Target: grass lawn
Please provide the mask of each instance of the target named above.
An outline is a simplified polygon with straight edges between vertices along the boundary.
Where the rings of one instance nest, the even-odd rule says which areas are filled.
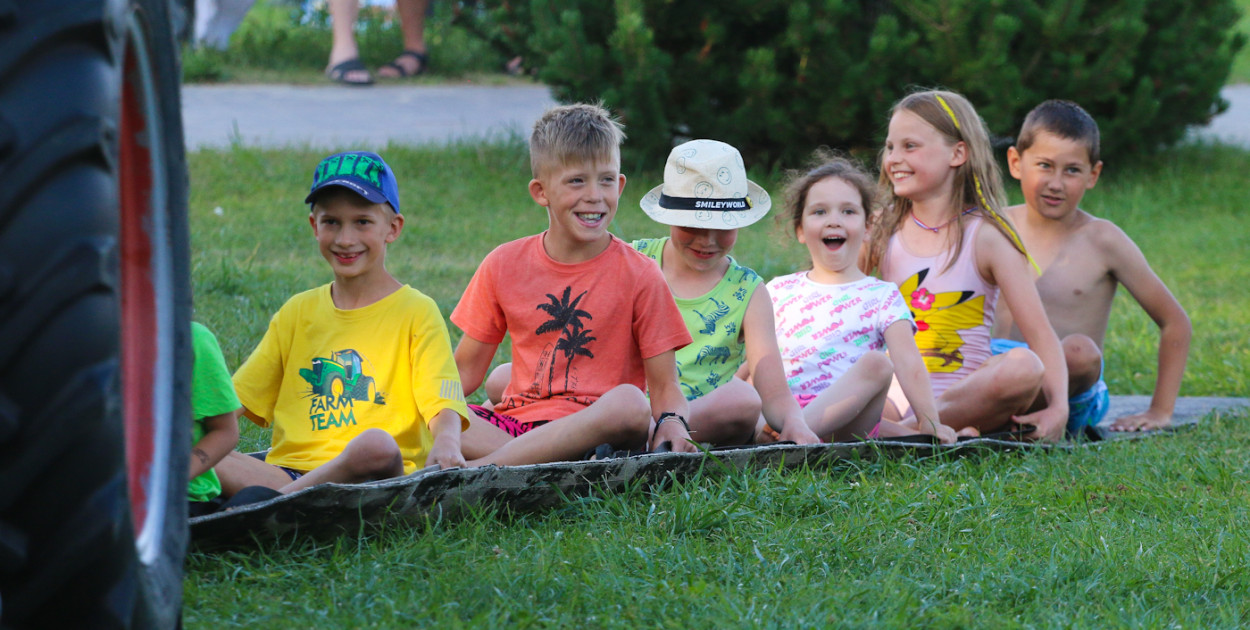
[[[1237,84],[1250,83],[1250,44],[1247,44],[1234,58],[1228,81],[1229,84]],[[1236,29],[1250,37],[1250,0],[1235,0],[1235,3],[1242,13]]]
[[[1231,627],[1245,623],[1250,551],[1247,472],[1250,438],[1245,414],[1211,419],[1201,429],[1172,437],[1058,453],[849,464],[835,471],[753,472],[691,481],[665,490],[590,497],[541,514],[515,514],[484,508],[462,521],[421,523],[330,543],[290,541],[279,548],[188,557],[185,615],[188,627],[660,626],[675,627],[876,625],[942,627],[1064,626]],[[1134,239],[1192,317],[1195,333],[1181,394],[1250,396],[1245,324],[1250,297],[1235,288],[1250,284],[1244,252],[1250,217],[1244,206],[1244,173],[1250,170],[1250,152],[1214,145],[1173,149],[1129,169],[1110,164],[1084,207],[1119,224]],[[314,244],[301,201],[320,153],[239,149],[190,154],[192,258],[197,318],[216,332],[233,370],[261,338],[270,316],[291,294],[331,280]],[[522,144],[427,148],[396,147],[382,152],[399,174],[407,227],[388,255],[393,274],[430,295],[448,315],[481,258],[499,243],[544,229],[546,216],[527,195],[528,161]],[[1126,294],[1118,296],[1107,341],[1107,379],[1114,394],[1149,393],[1153,387],[1156,329]],[[767,278],[794,271],[806,250],[767,221],[742,231],[735,255]],[[638,208],[638,198],[659,180],[660,155],[652,173],[631,173],[614,232],[626,239],[663,234]],[[266,445],[268,436],[245,422],[244,450]],[[753,178],[778,192],[775,175],[756,173]]]

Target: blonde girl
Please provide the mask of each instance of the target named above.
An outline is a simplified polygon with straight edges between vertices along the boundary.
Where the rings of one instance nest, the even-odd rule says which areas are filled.
[[[773,279],[767,285],[777,325],[777,340],[791,393],[802,406],[811,428],[825,440],[862,436],[880,422],[892,376],[895,372],[915,412],[906,425],[882,422],[877,435],[887,437],[924,432],[949,443],[957,439],[954,431],[940,422],[925,367],[914,342],[915,323],[896,286],[864,274],[857,265],[875,205],[876,193],[872,179],[850,161],[819,151],[815,167],[794,177],[787,193],[788,229],[809,252],[811,269]]]
[[[966,98],[949,91],[923,91],[903,97],[892,109],[885,146],[881,153],[880,183],[888,197],[859,264],[865,270],[879,269],[882,278],[897,284],[917,324],[916,342],[928,370],[942,421],[956,428],[974,427],[983,432],[1008,428],[1012,422],[1035,427],[1034,437],[1053,441],[1062,436],[1067,416],[1067,371],[1059,341],[1045,316],[1033,279],[1035,271],[1014,228],[1001,212],[1004,202],[1002,178],[983,122]],[[991,357],[990,332],[1000,291],[1029,346]],[[903,417],[910,407],[896,386],[891,392],[886,417]]]

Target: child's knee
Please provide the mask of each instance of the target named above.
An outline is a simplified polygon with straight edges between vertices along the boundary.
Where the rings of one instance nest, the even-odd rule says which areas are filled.
[[[759,394],[751,384],[734,376],[729,382],[721,386],[725,390],[732,409],[735,415],[758,415],[762,407],[762,402]]]
[[[736,433],[751,434],[754,430],[762,412],[762,401],[759,394],[752,385],[738,378],[734,378],[722,387],[730,388],[730,404],[725,421],[732,425],[731,430]]]
[[[403,464],[402,454],[396,442],[390,434],[380,429],[372,428],[366,430],[349,442],[345,450],[347,457],[346,463],[355,477],[377,477],[394,475],[397,468],[402,472]]]
[[[604,393],[596,403],[606,406],[610,411],[611,420],[608,424],[616,433],[613,443],[631,441],[641,435],[645,438],[650,429],[651,415],[650,403],[645,394],[635,386],[623,383]]]
[[[1024,391],[1034,390],[1041,385],[1044,374],[1044,365],[1036,354],[1027,348],[1019,347],[1010,350],[1002,355],[999,364],[995,367],[994,374],[999,381]]]
[[[1082,381],[1096,381],[1101,372],[1102,358],[1102,353],[1095,342],[1087,336],[1078,334],[1066,336],[1062,341],[1062,345],[1070,379]]]
[[[487,379],[484,386],[487,397],[491,402],[496,404],[502,401],[503,396],[507,386],[511,378],[511,363],[504,363],[492,370]]]
[[[886,387],[888,387],[893,377],[894,366],[892,362],[885,353],[878,351],[869,351],[860,357],[856,363],[861,366],[866,376],[874,383],[881,383]]]

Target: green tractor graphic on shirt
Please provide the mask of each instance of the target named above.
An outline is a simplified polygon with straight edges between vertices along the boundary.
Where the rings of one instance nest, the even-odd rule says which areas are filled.
[[[377,404],[385,404],[384,396],[378,392],[373,378],[362,374],[362,359],[357,351],[349,349],[332,352],[331,358],[315,357],[312,362],[312,369],[300,369],[299,373],[311,386],[312,394],[340,399],[347,397],[354,400],[371,401]]]

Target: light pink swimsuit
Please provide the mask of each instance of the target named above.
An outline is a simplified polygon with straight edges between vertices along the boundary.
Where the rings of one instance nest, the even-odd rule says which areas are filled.
[[[890,239],[880,267],[883,279],[897,284],[917,325],[916,342],[930,374],[934,397],[938,396],[953,384],[974,371],[991,356],[990,337],[998,294],[998,287],[986,281],[977,270],[975,237],[983,222],[978,216],[965,221],[962,252],[950,269],[944,269],[952,249],[933,257],[922,257],[911,253],[896,232]]]

